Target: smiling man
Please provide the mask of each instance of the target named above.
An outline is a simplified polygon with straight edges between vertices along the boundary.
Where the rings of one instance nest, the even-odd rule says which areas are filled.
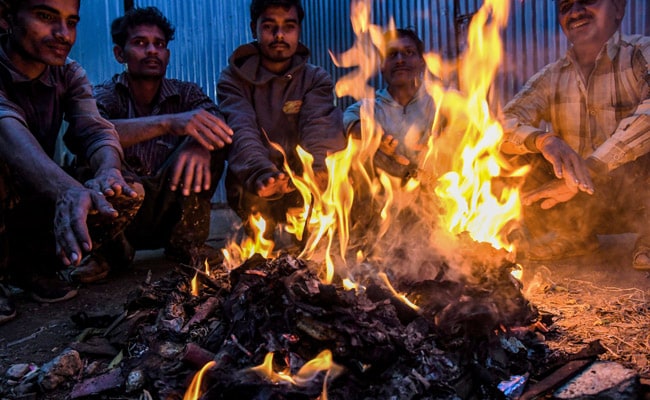
[[[224,147],[231,142],[232,130],[227,126],[213,101],[195,83],[165,78],[170,56],[169,43],[174,37],[175,30],[169,20],[155,7],[134,8],[112,22],[111,30],[115,60],[125,65],[125,71],[93,89],[100,112],[116,126],[124,150],[127,167],[139,177],[145,188],[145,201],[121,241],[136,249],[149,249],[164,248],[166,256],[184,263],[200,263],[217,260],[218,252],[205,243],[209,234],[211,199],[224,168],[225,152]]]
[[[93,263],[93,256],[98,247],[96,232],[111,236],[128,222],[139,206],[136,192],[125,180],[121,171],[122,150],[114,127],[99,115],[85,72],[79,64],[67,58],[76,38],[80,0],[5,0],[0,3],[1,26],[8,32],[0,38],[0,276],[8,271],[14,284],[24,289],[40,302],[55,302],[68,299],[76,294],[76,289],[57,279],[55,273],[64,267],[81,268]],[[75,154],[79,165],[88,165],[89,177],[82,181],[76,179],[53,160],[60,129],[64,118],[70,125],[63,139],[68,148]],[[16,310],[0,286],[0,323],[13,317]],[[111,203],[126,197],[127,208],[118,213],[118,207]]]
[[[543,69],[530,79],[521,91],[504,109],[504,125],[506,136],[501,149],[507,153],[524,155],[524,160],[532,164],[533,170],[527,179],[523,199],[525,224],[530,233],[526,251],[528,258],[542,260],[555,259],[592,252],[598,246],[596,234],[632,232],[638,235],[632,258],[633,268],[650,270],[650,37],[622,35],[619,29],[626,9],[626,0],[556,0],[559,23],[571,45],[566,55]]]
[[[287,208],[300,206],[302,199],[291,183],[283,167],[284,157],[293,171],[301,174],[303,169],[295,148],[299,145],[314,157],[313,168],[325,185],[326,181],[325,157],[330,153],[343,149],[345,145],[340,110],[334,104],[332,79],[324,69],[308,63],[309,51],[299,40],[304,11],[299,0],[253,0],[250,7],[251,16],[250,27],[255,42],[243,45],[235,50],[220,77],[218,85],[219,106],[234,133],[232,146],[228,150],[227,186],[229,203],[246,224],[250,215],[259,211],[267,223],[266,235],[270,238],[277,221],[284,222]],[[278,151],[274,144],[283,150]]]

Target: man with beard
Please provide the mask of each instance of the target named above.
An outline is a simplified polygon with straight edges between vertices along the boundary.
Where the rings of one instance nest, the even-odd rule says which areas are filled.
[[[96,87],[94,91],[100,113],[115,125],[124,149],[126,166],[140,177],[145,188],[145,202],[122,240],[136,249],[152,249],[164,247],[167,257],[183,263],[203,263],[206,259],[213,262],[218,256],[217,251],[205,243],[209,234],[211,205],[210,201],[224,168],[225,153],[223,148],[231,142],[232,130],[225,124],[215,104],[195,83],[165,78],[170,55],[168,44],[174,37],[175,29],[167,18],[155,7],[132,9],[112,22],[111,31],[115,60],[125,65],[125,71]]]
[[[63,267],[81,268],[90,263],[99,246],[99,238],[108,238],[121,229],[136,212],[141,200],[135,190],[127,184],[121,170],[122,150],[114,127],[99,115],[86,74],[80,65],[67,57],[76,39],[76,28],[79,21],[79,0],[5,0],[0,3],[1,26],[7,33],[0,37],[0,276],[8,271],[13,283],[30,293],[35,300],[49,303],[70,299],[77,291],[53,275]],[[77,155],[79,164],[88,164],[89,178],[82,183],[69,174],[53,160],[60,128],[64,118],[70,126],[63,139],[70,150]],[[15,307],[0,284],[0,323],[15,317]]]
[[[252,213],[259,213],[266,221],[266,237],[271,239],[277,222],[284,222],[287,210],[292,207],[301,207],[302,200],[292,184],[283,166],[285,160],[293,171],[300,175],[304,171],[295,147],[299,145],[314,157],[313,168],[323,189],[327,183],[326,156],[345,147],[341,112],[334,104],[332,79],[325,70],[307,62],[310,52],[299,40],[304,11],[299,0],[253,0],[250,7],[251,17],[250,28],[255,41],[241,46],[234,51],[218,82],[218,98],[220,108],[234,132],[233,142],[228,151],[227,191],[229,204],[246,225]]]
[[[415,32],[409,29],[394,29],[384,33],[384,47],[380,53],[381,59],[381,74],[388,87],[376,91],[374,102],[374,120],[377,129],[381,129],[382,135],[380,146],[374,160],[374,164],[389,174],[404,178],[413,172],[432,132],[436,112],[433,98],[426,92],[423,82],[425,70],[424,45]],[[364,99],[348,107],[344,114],[344,126],[350,136],[361,137],[360,113],[368,101]]]
[[[650,111],[650,37],[621,35],[620,25],[625,12],[626,0],[556,0],[559,22],[571,46],[563,58],[547,66],[530,79],[521,91],[504,109],[504,126],[506,135],[501,149],[506,153],[522,155],[533,168],[526,180],[524,188],[524,223],[528,233],[523,249],[527,258],[535,260],[550,260],[589,253],[598,247],[597,234],[633,232],[638,236],[632,256],[632,267],[643,270],[650,269]]]

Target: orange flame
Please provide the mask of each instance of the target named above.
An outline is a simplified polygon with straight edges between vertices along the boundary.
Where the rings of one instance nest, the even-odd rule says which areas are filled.
[[[399,293],[394,289],[389,280],[386,274],[382,272],[381,271],[378,275],[384,282],[388,288],[393,294],[396,297],[410,307],[415,310],[420,310],[420,307],[413,303],[403,294]]]
[[[228,269],[232,269],[236,268],[255,254],[259,254],[267,259],[273,255],[274,243],[263,236],[266,229],[266,222],[262,216],[258,214],[250,215],[250,226],[252,226],[254,238],[247,237],[238,245],[235,240],[231,240],[222,251],[224,258],[224,264]]]
[[[199,295],[198,278],[198,271],[194,276],[191,281],[191,293],[193,296],[197,296]]]
[[[210,361],[204,365],[200,371],[195,374],[190,385],[183,398],[183,400],[198,400],[201,395],[201,385],[203,376],[207,370],[213,367],[217,363],[214,361]]]
[[[417,164],[419,175],[406,182],[368,168],[379,146],[383,133],[381,127],[374,123],[374,101],[365,101],[360,109],[361,139],[350,138],[346,149],[327,156],[328,180],[324,186],[313,172],[313,157],[300,147],[296,149],[303,165],[303,174],[299,177],[286,163],[284,168],[303,199],[304,209],[288,212],[286,231],[294,235],[302,247],[299,257],[323,262],[322,280],[330,284],[336,271],[346,276],[345,271],[334,270],[347,268],[347,251],[350,239],[350,215],[355,193],[350,176],[354,175],[355,185],[364,186],[379,206],[381,220],[374,238],[376,243],[390,233],[396,214],[413,199],[408,194],[420,186],[420,179],[426,178],[428,186],[435,185],[435,193],[426,193],[422,220],[428,221],[433,229],[441,226],[453,242],[458,235],[466,232],[476,241],[489,243],[497,249],[514,250],[506,237],[508,228],[521,217],[519,188],[505,186],[498,189],[492,184],[496,177],[521,176],[527,172],[525,168],[513,171],[498,149],[504,132],[491,111],[488,102],[490,89],[503,55],[500,34],[508,19],[509,5],[508,0],[486,0],[470,22],[468,44],[459,64],[445,62],[440,55],[429,53],[424,56],[428,71],[423,82],[438,108],[426,148]],[[351,21],[356,37],[353,47],[340,55],[329,54],[338,67],[357,67],[352,72],[338,80],[335,89],[338,96],[374,99],[375,89],[367,83],[378,71],[380,55],[384,48],[383,31],[395,28],[392,20],[387,29],[370,23],[371,0],[351,1]],[[256,253],[272,257],[273,243],[263,238],[263,219],[258,216],[255,225],[259,228],[256,238],[224,250],[225,263],[231,269]],[[442,84],[453,75],[459,77],[459,87],[451,90]],[[432,232],[429,245],[445,241],[444,235]]]
[[[296,374],[292,376],[288,367],[281,371],[275,371],[273,367],[273,358],[274,354],[271,352],[266,355],[263,364],[249,369],[250,371],[254,372],[273,383],[286,382],[298,386],[306,386],[317,378],[318,374],[325,371],[326,375],[323,384],[323,391],[322,400],[327,399],[326,386],[331,375],[332,379],[342,372],[343,368],[337,364],[333,362],[332,353],[328,350],[324,350],[313,359],[304,364]]]
[[[436,192],[443,204],[445,211],[442,216],[442,224],[452,234],[468,232],[475,241],[489,243],[497,249],[513,250],[512,245],[505,239],[506,229],[511,222],[520,219],[521,207],[518,188],[504,187],[500,193],[496,193],[492,185],[493,179],[502,175],[510,167],[498,151],[503,134],[502,128],[490,111],[487,100],[489,91],[502,57],[500,31],[507,23],[510,2],[503,0],[487,0],[475,15],[470,24],[467,48],[463,55],[459,73],[460,83],[460,92],[440,93],[437,87],[428,92],[436,97],[442,110],[449,119],[452,127],[465,126],[452,160],[452,170],[441,177]],[[427,56],[427,64],[430,69],[439,72],[444,69],[438,57]],[[511,176],[521,176],[526,170],[510,171]],[[442,135],[459,135],[450,129]],[[434,154],[431,148],[428,154]]]

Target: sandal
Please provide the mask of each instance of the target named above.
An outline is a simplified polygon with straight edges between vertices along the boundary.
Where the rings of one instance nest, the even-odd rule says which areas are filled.
[[[632,256],[632,267],[637,270],[642,271],[650,271],[650,246],[641,244],[637,242],[634,250]]]

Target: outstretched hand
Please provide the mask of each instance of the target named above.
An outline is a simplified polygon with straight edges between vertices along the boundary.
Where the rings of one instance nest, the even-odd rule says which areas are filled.
[[[296,189],[291,186],[289,177],[284,172],[277,172],[273,173],[267,174],[259,178],[256,183],[256,191],[258,196],[269,199],[279,198],[285,194],[293,191]]]
[[[174,118],[172,120],[170,132],[179,136],[190,136],[208,150],[212,151],[216,149],[222,148],[228,144],[232,143],[232,139],[233,131],[222,119],[214,115],[203,109],[197,109],[178,114],[174,114]]]
[[[521,199],[524,205],[529,206],[538,201],[542,201],[540,205],[542,209],[549,209],[560,203],[570,201],[578,192],[578,185],[567,183],[567,179],[558,179],[547,183],[529,192],[522,194]]]
[[[388,156],[400,165],[410,165],[410,160],[397,152],[396,150],[399,143],[400,142],[391,135],[383,135],[380,145],[378,150],[382,152]]]
[[[56,251],[64,265],[78,265],[84,254],[92,250],[92,242],[87,225],[87,216],[94,213],[98,213],[111,218],[116,218],[119,214],[106,199],[103,193],[80,186],[69,188],[60,192],[56,201],[54,223],[54,230],[56,246]]]
[[[58,194],[55,205],[54,228],[56,251],[64,265],[78,265],[84,254],[92,250],[92,242],[87,225],[87,218],[89,214],[98,214],[110,218],[116,218],[118,213],[106,198],[123,195],[134,198],[139,195],[133,188],[126,183],[119,169],[115,168],[108,168],[102,170],[98,170],[94,178],[87,181],[84,185],[75,186],[63,189]]]
[[[546,160],[550,162],[553,167],[556,178],[565,180],[567,185],[576,189],[590,194],[594,194],[594,184],[592,180],[586,163],[565,141],[558,137],[552,136],[543,141],[540,151]]]

